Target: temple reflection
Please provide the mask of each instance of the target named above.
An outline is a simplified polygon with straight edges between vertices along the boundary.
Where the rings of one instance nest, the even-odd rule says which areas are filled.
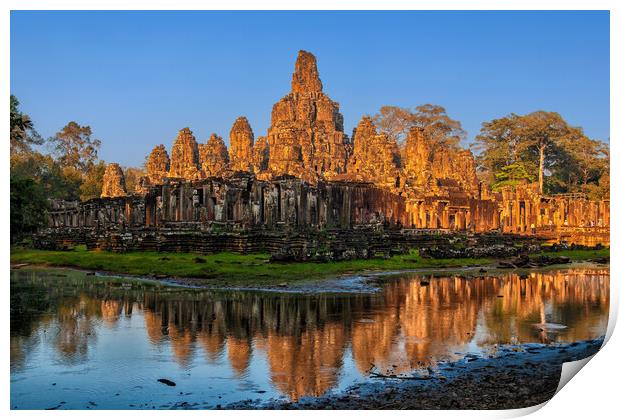
[[[561,341],[566,342],[593,338],[604,333],[607,322],[609,302],[609,270],[605,268],[576,268],[525,274],[506,273],[500,276],[474,277],[449,276],[392,278],[387,280],[382,291],[374,294],[337,295],[323,294],[313,295],[240,292],[185,291],[151,288],[124,289],[112,283],[82,284],[79,293],[69,293],[58,279],[29,281],[26,277],[20,279],[26,289],[22,298],[24,307],[40,296],[40,287],[47,291],[47,300],[40,309],[41,316],[11,317],[11,369],[19,369],[24,364],[28,350],[43,340],[52,344],[59,360],[69,364],[87,358],[101,328],[114,329],[130,318],[143,324],[147,344],[167,353],[181,367],[199,364],[227,364],[233,378],[247,377],[254,357],[265,361],[274,388],[294,400],[304,396],[318,396],[337,385],[349,350],[357,372],[365,376],[370,370],[385,373],[404,373],[414,369],[431,367],[439,361],[458,357],[457,353],[470,350],[472,345],[482,347],[496,344]],[[13,301],[11,305],[19,311],[19,302]]]

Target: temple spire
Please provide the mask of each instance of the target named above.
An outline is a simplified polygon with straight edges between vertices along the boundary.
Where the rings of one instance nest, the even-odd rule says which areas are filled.
[[[292,93],[322,92],[322,85],[317,68],[316,57],[311,53],[300,49],[296,62],[295,69],[292,79]]]

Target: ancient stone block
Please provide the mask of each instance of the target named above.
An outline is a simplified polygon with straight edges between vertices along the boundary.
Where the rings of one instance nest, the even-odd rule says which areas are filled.
[[[397,144],[385,134],[378,134],[375,125],[369,117],[365,116],[360,121],[353,133],[353,152],[348,162],[347,171],[353,178],[361,181],[372,182],[380,186],[384,186],[390,188],[395,187],[399,176],[400,157]]]
[[[291,86],[293,93],[299,93],[322,92],[323,87],[319,75],[315,56],[307,51],[300,50],[298,56],[295,67],[295,71],[293,75]]]
[[[109,197],[113,198],[116,197],[123,197],[127,195],[127,193],[124,174],[120,166],[116,163],[112,163],[107,165],[104,175],[103,180],[101,196],[102,198]]]
[[[348,138],[343,131],[343,118],[339,111],[339,105],[322,92],[322,84],[319,78],[315,57],[308,52],[299,51],[292,83],[292,92],[273,106],[271,126],[268,132],[268,139],[270,147],[269,162],[269,171],[275,175],[290,174],[315,184],[320,178],[328,178],[345,173],[346,167]]]
[[[427,194],[435,185],[432,176],[430,156],[430,147],[422,129],[413,127],[408,134],[404,151],[403,164],[404,162],[404,177],[406,181],[403,185],[405,189],[412,188],[421,192],[426,191]]]
[[[173,145],[170,166],[170,171],[169,176],[174,178],[193,179],[201,179],[200,165],[198,147],[196,140],[189,128],[183,128],[179,133]]]
[[[254,156],[253,152],[254,140],[254,135],[250,125],[246,117],[239,117],[235,122],[230,132],[230,169],[234,171],[254,171]]]
[[[266,137],[258,137],[253,147],[252,161],[252,165],[255,172],[260,172],[268,170],[269,156],[269,144]]]
[[[469,194],[476,194],[478,190],[478,186],[479,182],[476,173],[476,167],[474,157],[470,150],[456,149],[449,149],[444,147],[440,147],[435,150],[432,157],[431,168],[433,177],[438,180],[439,185],[446,188],[459,189]]]
[[[149,156],[146,165],[147,175],[147,181],[151,184],[161,184],[166,176],[167,177],[170,170],[170,159],[164,145],[159,145],[154,147]]]
[[[206,144],[199,145],[199,158],[203,175],[206,177],[219,176],[224,176],[226,171],[228,170],[229,160],[228,150],[222,138],[213,133]]]

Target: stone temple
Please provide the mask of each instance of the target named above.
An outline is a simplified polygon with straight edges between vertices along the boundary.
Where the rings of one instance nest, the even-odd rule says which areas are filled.
[[[305,51],[299,51],[289,93],[273,106],[267,135],[255,137],[249,121],[243,115],[236,119],[229,133],[229,146],[215,133],[203,144],[198,142],[189,128],[181,128],[168,154],[164,145],[155,146],[149,156],[138,193],[127,195],[121,168],[113,163],[106,169],[101,198],[82,202],[55,202],[49,216],[49,226],[37,235],[38,246],[52,248],[82,243],[93,249],[125,250],[144,249],[152,250],[212,252],[226,250],[243,252],[266,251],[306,260],[328,253],[330,258],[354,258],[384,255],[411,247],[444,240],[457,234],[506,236],[586,244],[609,244],[610,201],[590,201],[580,194],[549,196],[539,195],[537,184],[525,184],[494,193],[477,178],[475,160],[471,151],[458,148],[431,148],[423,130],[415,128],[410,131],[403,148],[377,129],[370,117],[362,117],[350,137],[344,132],[344,121],[338,104],[324,92],[315,56]]]

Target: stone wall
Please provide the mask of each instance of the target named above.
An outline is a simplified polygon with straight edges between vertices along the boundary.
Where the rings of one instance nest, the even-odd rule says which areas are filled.
[[[543,197],[536,193],[536,186],[525,185],[511,191],[505,190],[485,200],[465,195],[414,199],[401,196],[369,183],[353,182],[320,182],[316,186],[297,178],[287,177],[271,180],[260,180],[251,174],[239,172],[235,177],[192,181],[168,180],[163,184],[151,187],[145,195],[95,199],[84,202],[56,202],[49,214],[49,229],[39,235],[41,247],[63,246],[70,243],[85,243],[92,248],[119,250],[133,249],[190,250],[205,252],[220,250],[237,250],[245,252],[261,249],[285,251],[287,241],[295,239],[294,253],[300,255],[307,251],[314,255],[329,232],[337,232],[337,240],[324,242],[330,252],[343,253],[347,249],[345,242],[350,242],[349,253],[364,256],[364,247],[381,248],[382,238],[392,237],[383,248],[400,248],[413,242],[401,238],[418,238],[450,235],[492,232],[591,245],[609,244],[609,201],[592,202],[580,197]]]

